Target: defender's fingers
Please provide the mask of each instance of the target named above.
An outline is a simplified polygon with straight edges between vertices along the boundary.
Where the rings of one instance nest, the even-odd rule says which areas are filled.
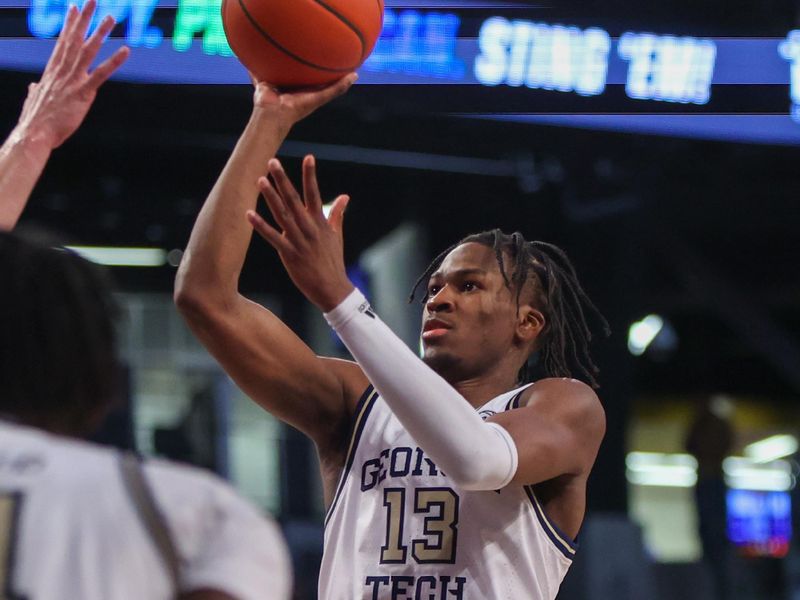
[[[59,38],[65,42],[69,41],[76,30],[76,26],[81,14],[81,9],[78,8],[77,4],[71,3],[67,12],[65,19]]]
[[[315,159],[311,154],[304,158],[302,167],[303,177],[303,194],[308,211],[310,215],[324,218],[322,211],[322,203],[317,180]]]
[[[256,232],[280,253],[291,250],[291,246],[284,236],[283,236],[274,228],[265,221],[253,210],[248,210],[246,216],[249,222]]]
[[[96,8],[97,3],[96,0],[87,0],[82,9],[79,17],[75,24],[75,35],[76,41],[81,42],[84,40]]]
[[[71,3],[66,13],[64,23],[50,58],[45,69],[45,73],[63,60],[70,35],[79,14],[77,6]]]
[[[96,7],[96,0],[87,0],[79,14],[70,24],[69,29],[64,31],[65,43],[62,64],[71,71],[79,61],[81,49],[90,23]]]
[[[130,54],[130,47],[124,46],[117,50],[114,54],[98,66],[90,75],[85,85],[86,89],[96,90],[126,61]]]
[[[262,177],[257,181],[262,194],[273,217],[278,225],[286,235],[294,239],[302,236],[291,211],[284,200],[266,177]]]
[[[108,35],[112,30],[116,23],[112,16],[107,15],[85,43],[83,45],[81,52],[81,56],[77,66],[78,70],[83,72],[87,71],[99,51],[100,48]]]
[[[343,228],[344,213],[351,198],[347,195],[340,195],[334,201],[327,221],[333,230],[341,235]]]

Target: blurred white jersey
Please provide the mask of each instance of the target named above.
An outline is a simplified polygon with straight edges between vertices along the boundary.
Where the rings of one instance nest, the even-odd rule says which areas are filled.
[[[118,451],[48,434],[40,430],[0,421],[0,598],[14,600],[168,600],[176,597],[169,571],[122,481]],[[142,470],[173,540],[180,560],[179,592],[205,588],[216,589],[241,600],[289,599],[291,591],[291,572],[287,550],[278,529],[222,481],[198,469],[157,461],[146,461]]]
[[[575,544],[549,521],[530,486],[508,486],[499,491],[461,491],[418,446],[378,394],[370,386],[358,406],[347,461],[326,521],[325,546],[320,578],[320,600],[553,600],[575,554]],[[518,406],[523,387],[494,398],[478,410],[483,418]]]

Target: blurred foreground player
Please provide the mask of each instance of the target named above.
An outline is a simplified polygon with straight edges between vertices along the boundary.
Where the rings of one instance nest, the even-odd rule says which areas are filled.
[[[92,431],[112,404],[117,372],[113,300],[98,268],[70,252],[41,246],[0,231],[0,417],[0,588],[3,598],[34,600],[130,600],[179,598],[197,600],[284,600],[289,598],[291,583],[288,555],[278,529],[218,478],[201,470],[158,461],[139,462],[124,454],[76,439]]]
[[[570,377],[579,375],[594,385],[595,367],[588,352],[590,315],[605,324],[583,292],[565,255],[554,246],[492,231],[468,237],[438,257],[421,279],[426,287],[422,332],[424,363],[385,326],[347,278],[343,259],[342,220],[348,197],[338,197],[327,220],[323,215],[313,156],[303,162],[303,195],[298,194],[273,156],[294,123],[346,89],[355,81],[351,74],[330,87],[313,92],[279,94],[262,83],[256,86],[252,116],[200,213],[178,273],[175,301],[195,333],[246,393],[272,414],[306,433],[318,447],[328,511],[319,590],[322,600],[553,599],[576,551],[574,541],[584,517],[586,483],[605,430],[605,415],[593,388]],[[319,357],[272,313],[238,293],[238,280],[252,235],[251,225],[275,248],[294,283],[325,315],[359,363]],[[533,352],[538,352],[547,377],[529,385],[523,369]],[[260,189],[281,231],[271,228],[253,212]],[[274,184],[262,177],[268,170]]]
[[[39,246],[6,232],[0,232],[0,481],[0,588],[3,598],[33,600],[139,600],[146,599],[239,600],[288,599],[291,582],[289,560],[278,529],[222,482],[206,472],[161,461],[139,462],[136,458],[77,439],[96,428],[111,405],[118,385],[112,297],[98,268],[70,252]]]
[[[218,479],[202,471],[158,461],[145,461],[78,440],[98,425],[113,402],[118,385],[113,298],[99,269],[70,252],[37,245],[8,232],[0,232],[0,569],[0,598],[11,600],[141,600],[145,599],[238,600],[288,599],[291,582],[288,555],[277,528]],[[33,88],[22,114],[41,126],[70,102],[73,77],[85,77],[90,60],[60,71],[55,66],[80,49],[95,3],[89,2],[82,13],[70,8],[63,33],[38,89],[48,91],[43,97]],[[6,228],[14,225],[47,158],[28,154],[27,141],[37,142],[43,130],[36,128],[6,144],[0,169],[0,209]],[[93,53],[114,22],[106,20],[88,44]],[[127,50],[108,63],[111,71]]]

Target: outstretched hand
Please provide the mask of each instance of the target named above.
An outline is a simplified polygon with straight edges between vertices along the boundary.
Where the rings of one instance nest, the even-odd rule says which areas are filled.
[[[278,253],[291,279],[302,293],[319,308],[326,312],[334,308],[355,288],[347,277],[343,255],[343,216],[350,197],[343,195],[337,197],[327,218],[323,214],[322,203],[316,176],[315,158],[307,155],[303,162],[303,198],[299,195],[277,159],[272,159],[269,164],[269,173],[274,181],[274,185],[265,177],[261,177],[258,182],[262,194],[274,219],[281,231],[271,226],[254,211],[247,211],[247,218],[253,227]]]
[[[354,71],[326,86],[320,88],[291,91],[283,91],[277,90],[264,82],[258,82],[251,73],[251,79],[255,87],[254,96],[254,108],[266,111],[284,125],[287,129],[313,112],[320,107],[347,92],[359,77]]]
[[[64,26],[40,81],[30,85],[18,126],[42,141],[52,149],[57,147],[73,134],[83,121],[96,96],[97,90],[119,67],[128,57],[130,50],[126,46],[119,49],[90,73],[89,68],[96,57],[106,37],[114,27],[116,21],[110,16],[106,16],[90,37],[85,39],[87,31],[96,7],[96,0],[88,0],[80,12],[74,4],[68,9]]]

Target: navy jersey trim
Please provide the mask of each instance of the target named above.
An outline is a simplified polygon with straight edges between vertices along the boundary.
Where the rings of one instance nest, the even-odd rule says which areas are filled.
[[[550,520],[545,513],[534,492],[532,486],[527,485],[523,487],[532,505],[537,518],[545,533],[557,549],[567,558],[572,560],[578,548],[578,544],[560,530],[557,525]]]
[[[524,385],[512,396],[506,404],[504,410],[507,411],[512,409],[516,409],[520,408],[520,404],[521,398],[524,392],[535,384],[533,382]]]
[[[519,404],[521,397],[523,393],[527,387],[522,389],[512,397],[506,405],[505,410],[515,409],[519,408]]]
[[[356,406],[350,437],[350,442],[345,463],[336,492],[326,515],[324,523],[326,527],[332,515],[344,488],[347,477],[353,464],[356,450],[370,412],[375,404],[378,394],[370,383],[363,393]]]
[[[574,558],[578,545],[559,529],[547,516],[533,490],[533,486],[525,485],[524,489],[531,503],[536,516],[545,533],[557,549],[566,557],[571,560]],[[505,410],[519,409],[522,395],[533,384],[529,384],[519,390],[506,404]]]

